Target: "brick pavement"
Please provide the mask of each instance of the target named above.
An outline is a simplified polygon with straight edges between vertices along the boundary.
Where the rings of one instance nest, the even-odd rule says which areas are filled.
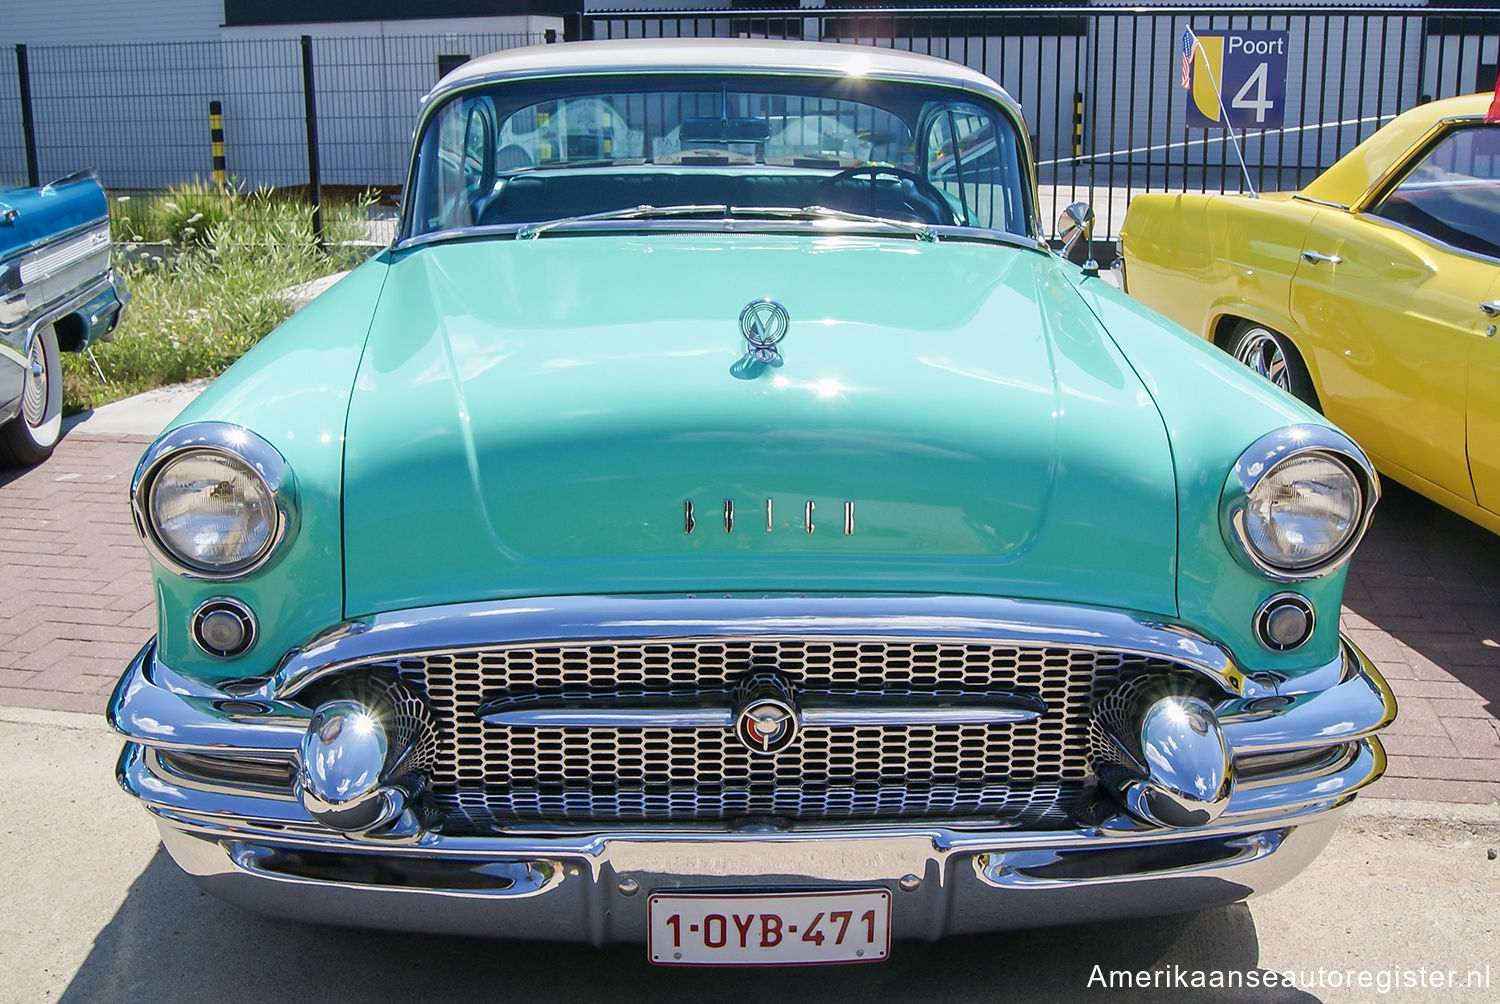
[[[0,705],[100,713],[125,664],[153,634],[155,621],[149,565],[128,513],[128,486],[135,464],[150,437],[68,435],[48,462],[26,471],[0,470]]]
[[[1483,803],[1500,799],[1500,539],[1396,486],[1389,484],[1373,527],[1350,570],[1343,627],[1380,667],[1400,700],[1400,718],[1383,736],[1390,758],[1389,774],[1369,792],[1376,797]],[[124,664],[152,634],[154,618],[148,562],[131,525],[126,497],[130,475],[148,437],[69,434],[50,461],[29,471],[0,471],[0,705],[99,713]]]

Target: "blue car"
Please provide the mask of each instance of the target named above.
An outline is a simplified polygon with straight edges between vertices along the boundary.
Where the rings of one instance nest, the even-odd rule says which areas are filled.
[[[106,196],[93,172],[79,172],[38,188],[0,188],[0,465],[33,465],[48,458],[60,437],[62,397],[60,351],[85,352],[95,341],[109,340],[122,318],[128,295],[111,267],[111,247]]]

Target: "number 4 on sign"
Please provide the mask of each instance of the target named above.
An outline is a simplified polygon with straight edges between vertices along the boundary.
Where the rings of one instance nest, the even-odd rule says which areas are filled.
[[[1262,124],[1266,121],[1267,112],[1273,109],[1275,103],[1266,98],[1269,64],[1261,61],[1232,99],[1231,106],[1236,109],[1247,109],[1255,111],[1255,121]],[[1253,90],[1255,96],[1249,96]]]

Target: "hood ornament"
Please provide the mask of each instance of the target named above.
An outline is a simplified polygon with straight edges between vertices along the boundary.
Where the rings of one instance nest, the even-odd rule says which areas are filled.
[[[747,351],[731,368],[731,374],[740,379],[754,379],[767,367],[780,367],[783,361],[778,346],[787,333],[790,317],[782,305],[767,297],[747,304],[740,314],[739,322],[742,333],[748,344]]]

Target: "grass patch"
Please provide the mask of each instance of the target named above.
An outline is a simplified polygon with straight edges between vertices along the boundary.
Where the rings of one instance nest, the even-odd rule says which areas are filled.
[[[287,287],[352,267],[373,249],[339,243],[368,239],[364,224],[372,198],[324,205],[326,253],[314,242],[310,206],[269,192],[222,193],[208,185],[188,185],[158,195],[111,198],[111,227],[116,246],[114,265],[134,297],[114,341],[93,347],[103,381],[87,356],[67,352],[62,357],[65,411],[85,410],[153,388],[220,373],[292,313],[293,305],[278,293]]]

